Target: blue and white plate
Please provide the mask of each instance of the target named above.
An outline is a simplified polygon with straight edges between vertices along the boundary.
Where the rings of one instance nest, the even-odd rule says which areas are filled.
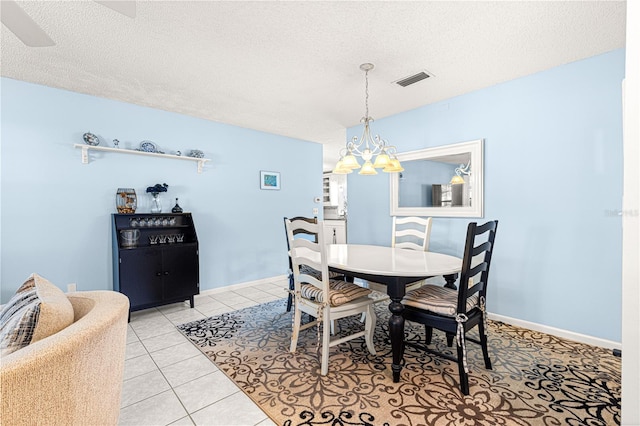
[[[157,147],[152,141],[145,140],[145,141],[140,142],[139,150],[145,152],[149,152],[154,153],[158,152]]]
[[[93,146],[95,146],[99,145],[100,141],[98,137],[98,136],[88,132],[83,134],[83,138],[86,144]]]

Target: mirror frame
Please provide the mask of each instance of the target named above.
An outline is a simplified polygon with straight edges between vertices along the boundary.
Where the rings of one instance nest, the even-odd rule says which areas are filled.
[[[414,160],[428,160],[449,155],[467,153],[471,153],[471,169],[474,176],[470,189],[474,195],[471,206],[465,207],[399,207],[398,191],[399,185],[399,173],[390,173],[390,216],[415,216],[438,217],[469,217],[482,218],[484,214],[483,208],[484,200],[483,184],[484,180],[483,138],[470,141],[397,154],[397,158],[402,162]]]

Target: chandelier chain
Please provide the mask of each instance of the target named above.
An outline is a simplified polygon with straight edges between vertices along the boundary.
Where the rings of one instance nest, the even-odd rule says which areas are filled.
[[[366,111],[365,115],[365,119],[368,119],[369,115],[368,103],[369,97],[369,92],[368,75],[368,71],[369,70],[365,71],[365,111]]]

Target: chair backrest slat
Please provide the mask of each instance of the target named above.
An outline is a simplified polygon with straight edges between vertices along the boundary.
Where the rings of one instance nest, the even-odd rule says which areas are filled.
[[[497,220],[495,221],[491,221],[484,223],[486,224],[478,225],[476,227],[476,235],[481,235],[488,231],[492,231],[495,233],[497,226],[498,221]]]
[[[468,297],[478,293],[481,298],[486,298],[487,284],[498,221],[487,222],[479,226],[474,222],[468,224],[463,260],[458,291],[457,312],[462,313],[466,312],[466,305]],[[477,240],[483,240],[482,244]]]
[[[468,288],[468,294],[473,294],[476,292],[481,290],[484,285],[485,284],[481,281]]]
[[[318,222],[316,217],[311,218],[307,217],[298,216],[291,218],[284,217],[284,221],[288,220],[293,221],[299,220],[314,224]],[[302,234],[306,234],[314,238],[314,241],[318,242],[318,237],[316,233],[310,233],[307,231],[301,229],[297,229],[295,230],[294,231],[294,235]],[[289,243],[287,238],[287,250],[291,249],[290,248]]]
[[[480,273],[487,270],[488,266],[486,262],[484,260],[483,262],[478,264],[473,267],[470,268],[468,274],[470,278],[475,276]]]
[[[309,284],[314,286],[320,289],[323,289],[323,283],[314,277],[315,276],[304,274],[300,274],[299,277],[299,283],[302,284]],[[293,287],[296,288],[298,287]]]
[[[394,216],[393,219],[391,246],[396,248],[411,249],[415,250],[428,251],[432,221],[432,218],[410,217],[398,217]],[[406,237],[410,237],[409,241]]]
[[[473,247],[472,256],[476,256],[481,253],[491,249],[491,247],[492,243],[487,241],[475,247]]]

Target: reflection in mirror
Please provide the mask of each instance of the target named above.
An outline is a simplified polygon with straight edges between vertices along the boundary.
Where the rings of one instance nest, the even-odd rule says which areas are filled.
[[[469,190],[469,177],[463,176],[463,170],[470,174],[470,153],[466,153],[420,160],[407,161],[405,171],[400,173],[399,178],[398,197],[399,207],[439,207],[468,206],[472,204],[471,198],[472,194]],[[451,184],[455,176],[460,176],[461,183]]]
[[[461,143],[398,154],[398,158],[402,163],[405,171],[391,176],[391,215],[406,216],[410,215],[444,217],[482,217],[483,213],[483,147],[482,140]]]

